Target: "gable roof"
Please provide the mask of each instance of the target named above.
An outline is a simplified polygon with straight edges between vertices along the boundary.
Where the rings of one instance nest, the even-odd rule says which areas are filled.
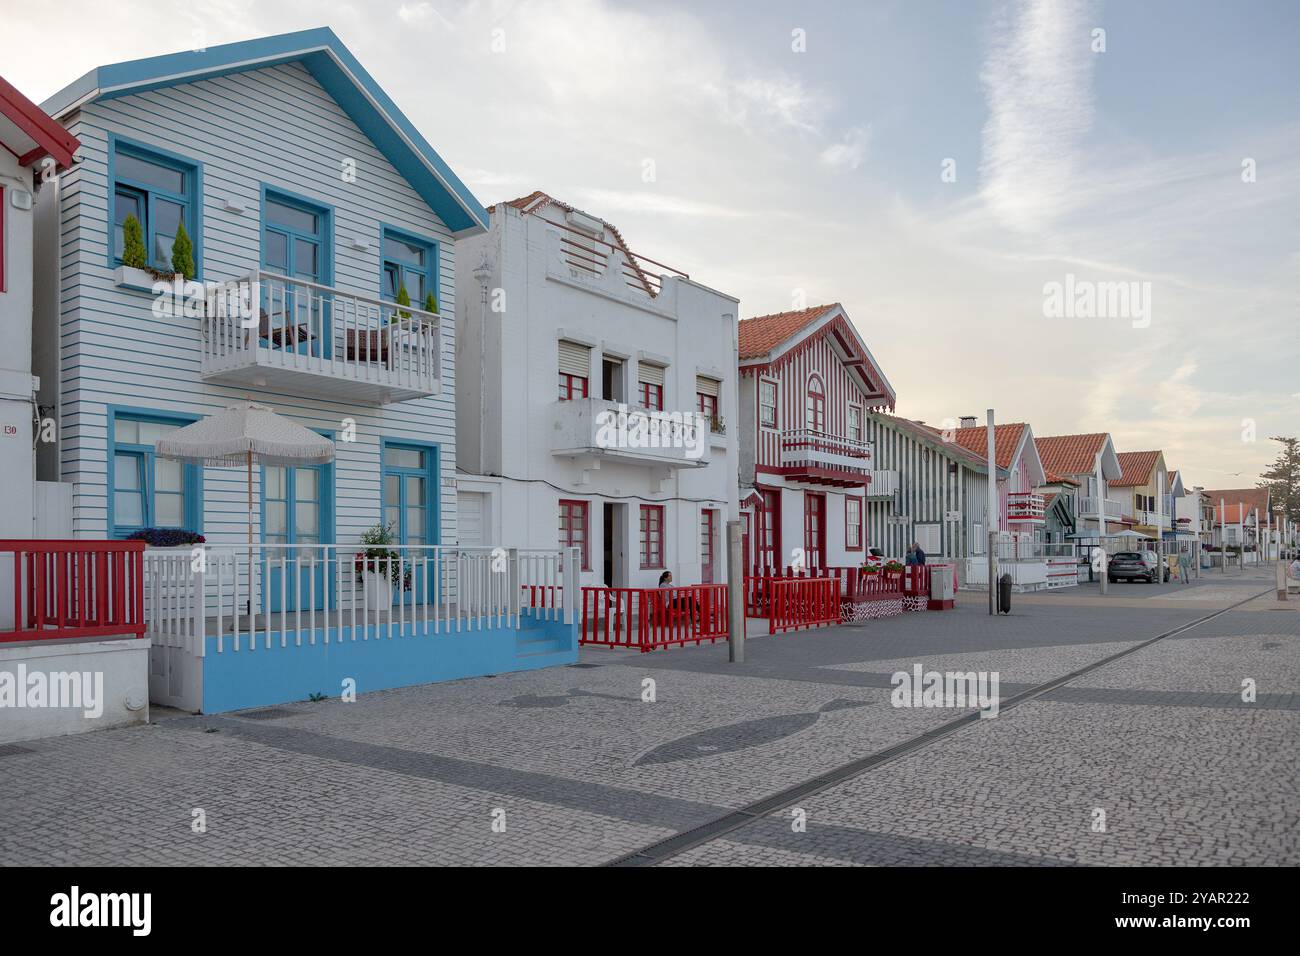
[[[1110,481],[1111,487],[1133,487],[1146,485],[1150,481],[1151,475],[1162,455],[1161,450],[1153,451],[1125,452],[1118,454],[1122,474],[1119,478]]]
[[[1119,478],[1121,470],[1116,461],[1110,436],[1106,433],[1082,434],[1036,437],[1035,443],[1049,480],[1058,480],[1063,477],[1094,473],[1097,453],[1103,453],[1102,470],[1104,478]]]
[[[998,467],[1010,471],[1018,460],[1024,459],[1030,481],[1037,486],[1045,480],[1046,474],[1033,440],[1032,430],[1027,423],[1008,423],[995,425],[994,432],[995,460]],[[987,456],[987,425],[955,429],[953,440],[977,455]]]
[[[302,31],[96,67],[42,104],[53,117],[60,119],[86,104],[164,87],[293,62],[301,63],[377,148],[456,235],[482,232],[488,225],[487,212],[328,26]]]
[[[608,229],[615,239],[614,244],[621,250],[637,277],[639,283],[650,296],[657,296],[658,289],[651,282],[640,262],[642,258],[632,253],[617,227],[601,217],[594,215],[555,198],[540,190],[536,190],[528,195],[501,203],[515,209],[526,215],[534,214],[548,207],[553,206],[568,212],[578,213],[599,221]],[[496,204],[486,208],[489,213],[496,212]],[[684,273],[677,273],[684,278],[690,278]],[[677,270],[664,266],[674,272]]]
[[[742,320],[738,324],[738,356],[742,371],[774,367],[783,363],[809,342],[820,336],[827,337],[843,363],[857,377],[857,382],[866,394],[869,408],[895,408],[897,394],[840,303],[833,303],[794,311],[765,315]]]
[[[918,440],[942,454],[964,464],[979,474],[987,474],[987,464],[986,459],[954,441],[944,440],[944,432],[922,422],[876,411],[867,414],[882,423],[908,433]],[[999,468],[999,478],[1003,476]]]
[[[1207,496],[1214,506],[1216,523],[1223,523],[1225,519],[1230,524],[1252,521],[1257,508],[1261,524],[1268,524],[1270,520],[1268,511],[1271,498],[1269,488],[1249,488],[1245,489],[1204,490],[1203,494]],[[1222,500],[1224,507],[1220,506]]]
[[[0,77],[0,146],[15,154],[21,166],[29,166],[47,155],[52,157],[58,165],[65,168],[72,165],[74,153],[80,145],[79,140],[2,77]]]
[[[765,356],[784,341],[834,308],[838,307],[837,303],[814,306],[804,309],[760,316],[742,320],[738,325],[739,343],[739,358],[743,360]]]

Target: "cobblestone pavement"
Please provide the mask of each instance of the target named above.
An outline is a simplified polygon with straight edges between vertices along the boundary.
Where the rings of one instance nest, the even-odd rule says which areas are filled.
[[[221,716],[166,716],[153,724],[0,748],[0,864],[589,864],[602,863],[937,727],[962,711],[890,706],[894,670],[997,670],[1004,699],[1264,590],[1262,573],[1186,588],[1177,601],[1083,594],[1018,595],[1011,617],[989,618],[978,595],[964,596],[955,612],[915,614],[855,626],[751,639],[745,664],[729,665],[724,645],[640,654],[585,648],[580,665],[363,695],[357,702],[304,703]],[[1230,612],[804,800],[806,832],[792,831],[789,808],[667,861],[682,864],[1300,863],[1297,837],[1300,706],[1300,616],[1263,606]],[[1255,681],[1255,703],[1241,701],[1242,681]],[[1097,809],[1106,811],[1106,832],[1092,831]],[[191,829],[196,809],[204,811],[205,833]]]

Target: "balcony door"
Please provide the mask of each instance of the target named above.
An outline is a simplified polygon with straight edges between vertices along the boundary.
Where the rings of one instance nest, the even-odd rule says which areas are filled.
[[[821,434],[825,432],[826,420],[825,389],[821,379],[816,374],[809,378],[806,400],[806,427],[814,433]]]
[[[265,466],[262,475],[262,524],[264,545],[303,546],[263,548],[263,578],[269,591],[264,604],[272,613],[325,608],[334,574],[330,563],[338,557],[318,545],[333,543],[333,467],[332,463],[314,466]],[[337,598],[330,593],[329,602],[333,607]]]
[[[701,575],[701,583],[710,584],[715,583],[717,542],[717,516],[718,512],[714,509],[702,509],[701,514],[700,543]]]
[[[320,290],[304,283],[326,287],[332,282],[329,237],[330,218],[329,211],[306,201],[267,191],[263,204],[262,262],[264,270],[297,282],[264,282],[261,305],[267,316],[259,332],[263,347],[293,350],[306,355],[329,357],[332,351],[327,296]]]

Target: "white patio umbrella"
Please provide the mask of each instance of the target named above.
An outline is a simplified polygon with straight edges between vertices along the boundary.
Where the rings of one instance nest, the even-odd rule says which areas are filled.
[[[296,423],[278,415],[265,405],[244,401],[211,416],[179,429],[158,440],[155,449],[158,456],[187,463],[220,467],[246,466],[248,502],[248,542],[251,556],[253,541],[253,491],[252,468],[254,460],[264,465],[299,466],[327,463],[334,459],[334,442]]]

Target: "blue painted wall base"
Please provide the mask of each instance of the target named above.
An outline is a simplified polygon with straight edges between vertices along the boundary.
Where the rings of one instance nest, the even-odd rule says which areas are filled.
[[[350,640],[350,629],[344,629],[343,641],[333,627],[327,644],[323,628],[316,629],[316,644],[310,644],[305,630],[299,647],[296,632],[288,632],[286,646],[281,646],[279,632],[272,631],[269,649],[264,638],[251,650],[245,638],[239,651],[233,650],[233,640],[228,635],[219,654],[216,636],[206,636],[205,656],[202,660],[203,713],[214,713],[305,700],[313,693],[337,698],[347,677],[355,680],[357,694],[406,686],[575,663],[578,651],[578,625],[526,618],[523,627],[486,627],[418,636],[376,637],[372,627],[368,639]]]

